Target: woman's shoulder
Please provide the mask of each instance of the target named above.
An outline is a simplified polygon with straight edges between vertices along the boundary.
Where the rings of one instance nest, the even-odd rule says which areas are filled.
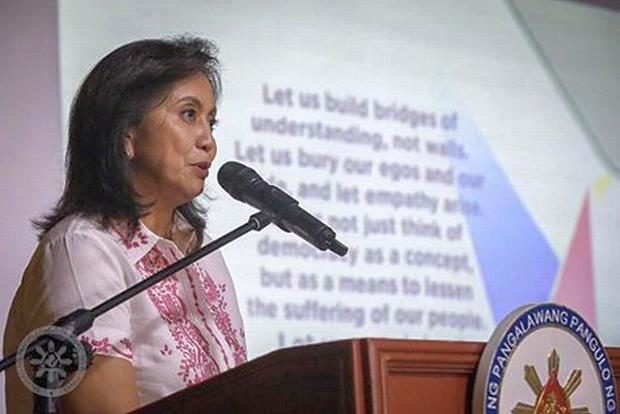
[[[110,239],[109,231],[96,219],[78,214],[73,214],[64,218],[57,223],[42,237],[41,242],[44,244],[56,242],[60,239],[73,238],[82,236],[84,237]]]

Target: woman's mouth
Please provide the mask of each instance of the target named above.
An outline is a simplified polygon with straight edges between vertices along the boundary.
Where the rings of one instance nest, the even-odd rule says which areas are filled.
[[[209,169],[210,167],[210,163],[206,162],[199,162],[197,163],[192,163],[191,165],[196,174],[201,178],[204,179],[208,176]]]

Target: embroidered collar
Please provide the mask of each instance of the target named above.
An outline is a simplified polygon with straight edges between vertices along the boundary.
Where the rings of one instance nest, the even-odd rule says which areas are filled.
[[[159,243],[163,246],[174,246],[174,242],[161,237],[154,233],[140,220],[139,227],[136,231],[132,232],[125,228],[119,226],[113,227],[114,231],[118,237],[120,242],[126,250],[129,261],[134,264],[143,258],[155,245]],[[174,217],[173,228],[173,232],[185,232],[190,231],[192,234],[192,242],[195,235],[195,231],[182,215],[177,211]]]

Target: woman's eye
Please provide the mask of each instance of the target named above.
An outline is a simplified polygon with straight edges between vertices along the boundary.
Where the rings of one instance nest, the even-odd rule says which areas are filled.
[[[196,111],[192,109],[184,111],[183,111],[182,115],[184,118],[185,119],[192,122],[196,120]]]
[[[211,119],[210,122],[211,129],[214,130],[219,123],[220,122],[216,119]]]

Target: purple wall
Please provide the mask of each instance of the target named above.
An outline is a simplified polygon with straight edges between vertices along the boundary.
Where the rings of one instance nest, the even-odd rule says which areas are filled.
[[[9,305],[22,273],[36,245],[36,236],[30,224],[30,219],[48,210],[54,203],[62,188],[62,146],[60,116],[60,90],[59,83],[57,1],[49,0],[1,0],[0,9],[0,197],[0,273],[2,284],[0,291],[0,326],[4,329]],[[0,397],[4,395],[4,375],[0,375]],[[4,409],[3,397],[0,404],[0,412]]]

